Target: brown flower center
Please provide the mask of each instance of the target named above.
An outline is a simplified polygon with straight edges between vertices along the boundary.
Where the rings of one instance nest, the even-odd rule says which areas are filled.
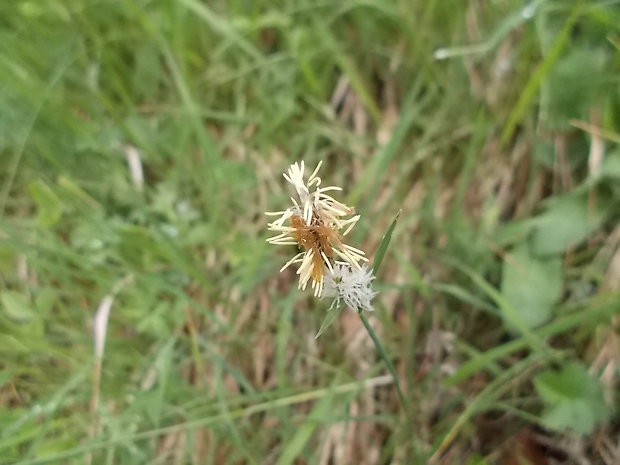
[[[316,222],[308,225],[301,216],[295,215],[290,218],[290,225],[296,230],[290,234],[297,242],[300,248],[306,251],[313,250],[312,279],[317,282],[323,277],[324,257],[332,263],[334,260],[334,253],[332,244],[337,245],[341,244],[340,236],[336,229],[324,224],[319,218],[312,218]]]

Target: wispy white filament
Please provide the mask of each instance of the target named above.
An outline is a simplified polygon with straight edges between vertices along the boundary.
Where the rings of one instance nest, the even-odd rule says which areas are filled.
[[[331,297],[336,298],[337,302],[341,300],[349,307],[356,311],[373,311],[371,300],[376,296],[377,292],[372,290],[371,283],[375,278],[370,269],[365,265],[359,268],[353,267],[349,263],[336,262],[333,267],[333,272],[326,270],[324,281],[323,297]]]

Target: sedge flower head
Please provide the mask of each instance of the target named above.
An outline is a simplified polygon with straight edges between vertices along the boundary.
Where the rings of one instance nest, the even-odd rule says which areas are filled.
[[[344,243],[343,239],[353,228],[360,217],[353,209],[334,199],[328,192],[343,190],[335,186],[321,187],[321,178],[317,176],[322,163],[318,164],[309,177],[305,179],[305,163],[301,161],[290,166],[284,177],[294,188],[297,195],[291,198],[292,206],[283,211],[266,212],[267,215],[278,216],[276,220],[268,224],[269,230],[279,234],[268,239],[269,243],[281,245],[296,245],[300,251],[282,267],[281,271],[294,264],[298,264],[299,288],[304,290],[310,281],[316,297],[321,296],[327,274],[334,273],[334,266],[337,260],[347,264],[354,268],[361,270],[360,263],[368,261],[363,251]]]
[[[364,310],[369,311],[373,310],[371,303],[377,292],[372,290],[371,283],[375,278],[371,270],[365,265],[360,268],[351,267],[348,263],[337,262],[333,267],[333,271],[327,275],[325,282],[323,296],[326,297],[334,297],[338,305],[342,300],[347,306],[356,311],[360,312]]]

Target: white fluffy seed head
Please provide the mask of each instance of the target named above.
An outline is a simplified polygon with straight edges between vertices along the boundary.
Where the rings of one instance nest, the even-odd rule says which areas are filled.
[[[333,266],[333,271],[325,269],[323,297],[333,297],[338,301],[343,300],[345,304],[355,311],[373,311],[371,300],[376,296],[377,292],[372,290],[371,283],[375,278],[370,269],[365,265],[358,268],[342,262],[336,262]]]

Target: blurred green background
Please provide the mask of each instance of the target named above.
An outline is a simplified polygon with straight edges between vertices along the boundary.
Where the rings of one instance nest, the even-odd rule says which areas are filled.
[[[327,2],[299,0],[7,0],[0,2],[0,459],[2,464],[506,464],[620,464],[618,389],[620,370],[620,1],[379,0]],[[323,183],[343,186],[342,199],[363,215],[349,241],[372,257],[395,214],[402,211],[375,286],[380,291],[369,319],[396,368],[408,405],[400,405],[392,379],[355,312],[346,311],[315,341],[329,303],[297,290],[295,271],[277,272],[294,251],[268,245],[265,212],[286,208],[291,190],[280,174],[302,158],[310,168],[323,159]]]

